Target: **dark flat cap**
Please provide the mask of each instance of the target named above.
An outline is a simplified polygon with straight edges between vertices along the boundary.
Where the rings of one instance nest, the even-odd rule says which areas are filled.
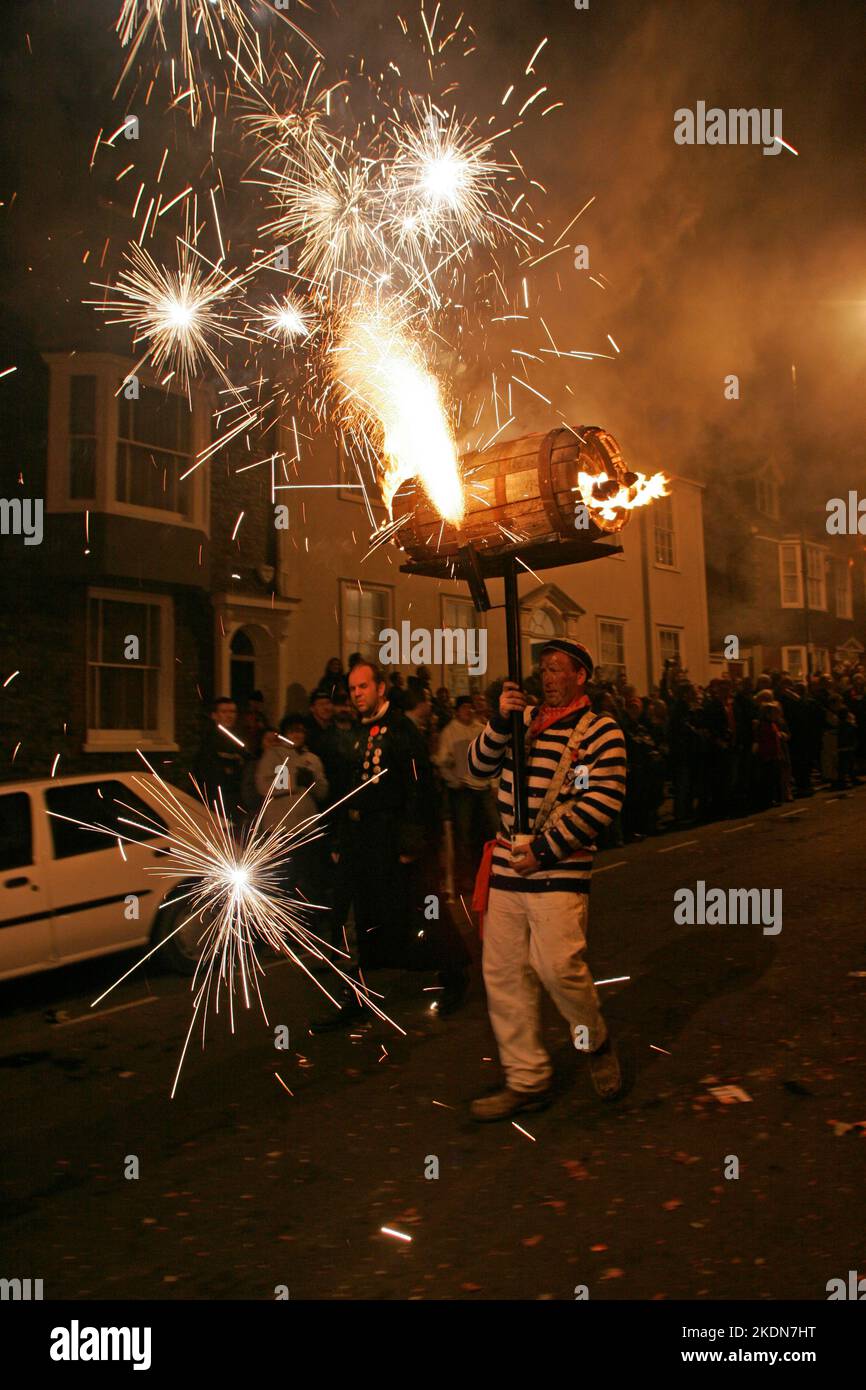
[[[587,648],[577,641],[555,638],[546,643],[542,649],[541,656],[550,651],[559,651],[571,657],[574,662],[586,670],[588,679],[592,676],[594,668],[593,660]]]

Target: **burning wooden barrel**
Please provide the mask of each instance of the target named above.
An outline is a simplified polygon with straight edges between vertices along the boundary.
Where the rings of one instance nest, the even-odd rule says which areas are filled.
[[[444,522],[414,480],[404,485],[394,497],[393,520],[405,518],[397,531],[398,544],[413,556],[448,555],[469,544],[488,553],[514,545],[518,541],[571,540],[598,532],[615,533],[623,528],[642,476],[626,469],[618,444],[612,435],[598,426],[563,427],[510,440],[462,457],[462,467],[466,510],[460,527]]]

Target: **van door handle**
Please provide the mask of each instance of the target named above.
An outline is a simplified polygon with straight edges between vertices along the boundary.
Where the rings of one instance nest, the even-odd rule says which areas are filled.
[[[13,877],[4,881],[4,887],[11,888],[19,887],[27,885],[30,880],[26,875],[22,876]],[[35,889],[37,885],[33,885]]]

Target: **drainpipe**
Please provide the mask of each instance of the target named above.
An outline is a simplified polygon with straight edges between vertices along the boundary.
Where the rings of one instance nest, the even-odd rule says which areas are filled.
[[[813,673],[813,665],[811,641],[811,630],[810,611],[808,593],[808,563],[807,548],[805,538],[801,536],[801,561],[803,577],[803,589],[805,632],[807,659],[807,677]]]
[[[647,692],[651,691],[653,683],[654,653],[649,560],[649,529],[648,508],[643,508],[640,514],[642,564],[642,579],[644,614],[647,679]]]

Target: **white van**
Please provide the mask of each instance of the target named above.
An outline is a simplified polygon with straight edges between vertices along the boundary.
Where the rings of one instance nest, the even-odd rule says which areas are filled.
[[[175,901],[186,888],[151,871],[168,852],[168,828],[164,812],[151,792],[158,780],[149,774],[115,773],[0,785],[0,980],[6,979],[129,948],[152,944],[169,934],[189,904]],[[182,973],[193,973],[203,924],[194,919],[158,952],[156,957]],[[144,842],[139,844],[122,843],[84,827],[97,824]],[[203,808],[192,797],[172,789],[192,814],[201,817]],[[145,816],[153,831],[130,827],[128,820],[144,823]],[[138,920],[134,918],[129,894],[138,899]]]

